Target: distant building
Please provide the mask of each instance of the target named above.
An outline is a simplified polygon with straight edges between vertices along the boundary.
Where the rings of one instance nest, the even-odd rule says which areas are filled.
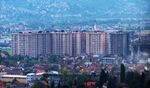
[[[52,51],[51,47],[52,49],[51,42],[51,34],[46,35],[48,34],[47,33],[35,32],[21,32],[19,33],[13,34],[12,37],[12,54],[15,55],[22,55],[26,56],[26,55],[35,57],[37,56],[44,55],[48,54],[52,52],[51,49]]]
[[[104,65],[117,65],[118,63],[118,62],[117,58],[113,57],[104,57],[101,59],[101,63]]]
[[[27,83],[30,87],[31,86],[34,84],[35,80],[37,80],[37,77],[35,73],[28,73],[27,76],[26,81],[27,79]]]
[[[72,52],[72,33],[68,32],[52,32],[52,43],[53,45],[52,50],[53,50],[52,54],[57,55],[66,55],[64,54],[72,56],[73,55]]]
[[[113,55],[117,55],[121,57],[125,57],[129,55],[129,47],[130,43],[129,38],[129,33],[125,32],[112,32],[114,33],[110,33],[109,36],[109,53]]]
[[[95,55],[93,54],[100,55],[105,55],[109,53],[107,53],[108,49],[108,44],[107,33],[101,32],[87,32],[86,35],[86,53],[89,54]]]
[[[12,53],[13,55],[34,56],[32,57],[40,56],[44,56],[49,54],[58,55],[63,55],[76,56],[84,54],[100,55],[104,55],[103,56],[108,54],[108,33],[104,32],[44,32],[40,31],[38,32],[23,32],[12,34]]]
[[[86,45],[85,47],[86,43],[86,34],[83,32],[73,32],[72,35],[72,52],[73,56],[81,55],[82,54],[86,54]]]

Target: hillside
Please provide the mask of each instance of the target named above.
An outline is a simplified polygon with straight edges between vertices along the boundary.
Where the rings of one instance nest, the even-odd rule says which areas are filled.
[[[130,24],[138,22],[136,21],[138,20],[149,19],[150,15],[150,1],[148,0],[0,0],[0,26],[3,27],[11,27],[15,25],[15,26],[19,24],[27,26],[31,28],[38,27],[46,27],[44,28],[50,27],[54,25],[77,24],[91,23],[95,21],[101,23],[99,24],[103,24],[107,23],[106,20],[119,19],[120,19],[124,21],[128,21],[124,23],[128,23]],[[113,20],[112,24],[117,24],[120,22],[119,24],[123,24],[122,23],[122,21],[120,21],[115,22]],[[131,22],[132,19],[135,22]]]

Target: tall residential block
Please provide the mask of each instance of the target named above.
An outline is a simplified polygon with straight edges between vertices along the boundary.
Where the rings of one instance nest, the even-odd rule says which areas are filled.
[[[96,55],[94,54],[103,55],[107,55],[108,53],[108,34],[105,32],[44,32],[40,31],[38,32],[23,32],[12,34],[12,51],[13,55],[24,55],[36,57],[37,56],[43,56],[51,54],[56,55],[63,55],[76,56],[86,54]]]
[[[101,32],[87,32],[86,35],[86,53],[89,54],[90,54],[105,55],[109,53],[107,53],[108,49],[108,44],[106,43],[108,43],[107,39],[108,41],[107,37],[107,33]]]
[[[129,42],[130,44],[129,37],[129,33],[125,32],[112,32],[114,33],[110,33],[109,36],[109,53],[113,55],[117,55],[123,57],[124,57],[128,56],[129,52]]]

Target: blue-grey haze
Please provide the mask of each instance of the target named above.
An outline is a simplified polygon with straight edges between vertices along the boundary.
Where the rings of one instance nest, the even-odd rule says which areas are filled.
[[[74,23],[79,23],[88,22],[96,20],[115,19],[132,19],[136,20],[149,19],[150,17],[150,0],[0,0],[0,26],[2,25],[13,24],[17,24],[22,23],[27,25],[32,24],[36,24],[36,26],[41,25],[48,25],[69,23],[73,24]]]

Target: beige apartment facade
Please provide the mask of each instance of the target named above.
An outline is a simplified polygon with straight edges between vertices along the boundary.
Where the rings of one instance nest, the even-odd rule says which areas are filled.
[[[12,34],[12,54],[15,55],[32,56],[34,57],[39,56],[43,56],[51,54],[56,55],[63,55],[76,56],[84,54],[89,54],[96,55],[94,54],[102,55],[106,55],[108,50],[107,51],[108,46],[107,37],[107,33],[103,32],[22,32],[18,33]]]

